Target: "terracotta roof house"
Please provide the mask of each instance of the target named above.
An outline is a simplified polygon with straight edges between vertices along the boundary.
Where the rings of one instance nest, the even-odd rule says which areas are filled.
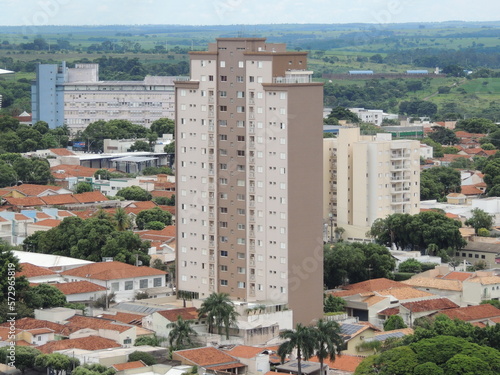
[[[78,338],[63,340],[53,341],[41,346],[36,348],[45,354],[48,354],[63,350],[70,349],[81,349],[94,351],[95,350],[100,350],[121,347],[116,341],[107,338],[96,336],[87,336]]]
[[[234,374],[246,374],[246,366],[238,360],[223,351],[213,347],[203,347],[205,348],[200,348],[175,351],[172,354],[172,359],[179,361],[184,365],[195,365],[213,371],[221,371],[230,372]]]
[[[106,288],[97,284],[86,281],[74,281],[76,282],[57,283],[52,285],[61,291],[65,295],[68,302],[82,302],[95,301],[100,297],[106,294]]]
[[[27,234],[28,236],[33,234],[38,231],[47,231],[58,226],[62,221],[61,220],[53,219],[47,219],[43,220],[40,220],[34,223],[31,223],[27,225]]]
[[[195,322],[199,321],[196,307],[188,307],[184,308],[171,309],[153,312],[153,313],[142,318],[142,326],[145,328],[156,332],[158,336],[167,337],[171,330],[167,325],[177,321],[179,316],[184,320]],[[203,320],[197,325],[192,327],[199,333],[206,331],[205,321]]]
[[[137,336],[137,326],[120,323],[105,319],[78,315],[75,315],[68,319],[65,325],[65,332],[70,338],[74,338],[90,336],[98,336],[113,340],[123,346],[128,347],[132,346]]]
[[[361,282],[344,286],[343,289],[350,290],[375,291],[383,290],[394,287],[405,287],[399,282],[384,278],[378,278]]]
[[[79,203],[72,194],[60,194],[62,195],[50,196],[44,197],[42,200],[44,201],[45,205],[56,205],[60,206],[69,205],[74,205]]]
[[[406,325],[411,326],[416,319],[421,317],[428,316],[440,311],[460,307],[458,305],[447,298],[434,298],[436,299],[431,299],[409,302],[402,302],[398,308],[387,309],[379,313],[381,320],[392,315],[400,315],[403,319]]]
[[[32,184],[24,184],[16,186],[3,188],[6,190],[11,191],[10,195],[15,198],[26,197],[39,197],[49,195],[55,195],[63,193],[70,193],[70,191],[66,190],[59,186],[46,185]]]
[[[26,317],[28,318],[23,318],[16,320],[16,329],[22,330],[43,329],[48,329],[52,330],[55,334],[60,336],[64,336],[64,332],[66,328],[65,325],[48,321],[46,320],[42,320]],[[1,327],[9,327],[11,323],[7,322],[0,324]]]
[[[481,303],[482,301],[494,299],[500,299],[500,276],[496,276],[491,272],[477,272],[474,276],[463,281],[463,299],[465,303],[473,305]]]
[[[142,319],[147,315],[121,312],[117,312],[113,314],[112,313],[104,314],[100,315],[99,317],[106,319],[112,320],[117,322],[121,322],[127,324],[142,327]]]
[[[50,283],[63,281],[61,275],[47,268],[38,266],[28,263],[20,263],[21,269],[19,272],[16,272],[16,277],[25,276],[29,282],[34,283]]]
[[[53,149],[49,149],[49,150],[53,155],[58,156],[73,156],[76,154],[71,151],[65,148],[51,148]]]
[[[346,345],[346,349],[342,351],[342,355],[344,354],[353,355],[357,355],[365,357],[370,355],[374,353],[373,350],[364,350],[358,346],[367,340],[375,338],[375,333],[381,330],[372,325],[367,323],[354,323],[356,324],[340,323],[340,333],[343,338]]]
[[[146,365],[143,361],[139,360],[140,361],[135,361],[117,364],[115,364],[111,367],[115,370],[118,371],[122,371],[139,368],[146,367]]]
[[[149,295],[164,296],[172,290],[165,287],[166,272],[149,267],[143,266],[139,267],[120,262],[112,261],[114,262],[106,262],[94,263],[70,269],[63,272],[61,274],[72,281],[79,281],[84,280],[92,282],[101,286],[110,288],[116,295],[115,300],[118,302],[130,300],[134,300],[136,292],[147,292]]]
[[[500,319],[500,309],[497,308],[489,304],[484,304],[482,305],[471,306],[445,310],[438,312],[445,315],[452,319],[457,319],[465,321],[471,323],[475,323],[479,322],[487,324],[493,319]]]
[[[353,374],[358,366],[366,357],[344,354],[341,355],[337,355],[333,361],[329,360],[328,358],[324,360],[324,364],[328,366],[330,370],[329,374],[334,375],[344,375]],[[318,357],[313,357],[308,360],[314,362],[319,362]]]
[[[97,191],[92,191],[94,192],[87,192],[73,195],[74,197],[78,202],[83,204],[88,203],[92,203],[103,202],[108,201],[108,197],[107,199],[102,193]]]

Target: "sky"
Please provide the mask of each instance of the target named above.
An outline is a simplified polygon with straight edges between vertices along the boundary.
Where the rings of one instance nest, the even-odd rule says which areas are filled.
[[[476,0],[472,2],[464,0],[187,0],[183,1],[177,0],[0,0],[0,25],[5,26],[15,25],[22,26],[62,25],[165,24],[200,25],[257,24],[302,23],[370,23],[436,22],[453,20],[468,21],[500,21],[500,0]]]

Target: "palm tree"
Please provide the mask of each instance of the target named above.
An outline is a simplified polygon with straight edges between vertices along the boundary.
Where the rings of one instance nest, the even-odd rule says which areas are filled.
[[[192,322],[184,320],[179,314],[176,322],[174,322],[167,324],[167,328],[172,329],[169,333],[169,342],[170,346],[174,346],[178,350],[187,347],[191,346],[193,344],[192,340],[192,336],[196,336],[197,332],[191,327]]]
[[[131,227],[131,222],[129,217],[125,210],[123,208],[119,207],[120,208],[117,208],[113,216],[114,220],[116,224],[116,227],[118,231],[123,231]]]
[[[214,327],[219,335],[223,326],[225,330],[226,339],[229,339],[229,328],[237,326],[237,318],[238,314],[233,303],[230,299],[228,293],[216,293],[214,292],[204,301],[198,310],[198,314],[200,318],[206,315],[208,324],[208,329],[209,333],[214,333]]]
[[[301,366],[301,361],[302,357],[308,359],[313,355],[316,342],[315,332],[314,332],[312,327],[302,325],[299,322],[294,330],[287,329],[280,332],[279,337],[287,340],[279,346],[277,353],[280,356],[282,363],[286,356],[292,353],[295,348],[297,349],[297,365],[298,375],[302,375]]]
[[[319,319],[316,325],[313,329],[315,338],[315,354],[318,358],[320,363],[320,375],[323,373],[323,363],[326,358],[328,358],[333,361],[337,352],[339,355],[343,345],[343,340],[340,334],[340,326],[335,321],[324,321],[323,319]]]

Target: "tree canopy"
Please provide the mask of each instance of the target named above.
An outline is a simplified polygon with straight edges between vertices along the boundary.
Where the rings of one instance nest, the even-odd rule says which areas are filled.
[[[494,222],[493,216],[482,210],[478,208],[471,209],[472,216],[465,221],[465,225],[472,226],[475,230],[476,234],[478,233],[479,229],[483,228],[490,231]]]
[[[153,222],[159,222],[167,226],[172,224],[172,217],[171,213],[158,207],[154,207],[154,208],[146,210],[140,211],[136,218],[136,224],[138,228],[142,230],[146,227],[148,223]]]
[[[122,189],[117,192],[116,195],[122,197],[126,200],[137,201],[150,201],[152,198],[151,194],[144,189],[138,186],[131,186]]]
[[[460,233],[461,222],[447,217],[443,213],[432,211],[424,211],[416,215],[402,214],[394,214],[390,215],[384,219],[378,219],[373,222],[370,232],[370,235],[375,238],[377,243],[391,247],[394,243],[399,249],[426,250],[432,244],[436,245],[439,249],[446,249],[450,248],[457,249],[462,248],[466,244]]]
[[[461,189],[461,181],[460,172],[450,167],[439,166],[423,170],[420,175],[421,181],[420,194],[422,200],[429,200],[433,199],[440,200],[444,200],[449,193],[454,192],[460,193]]]
[[[232,327],[236,327],[236,321],[238,314],[233,303],[230,299],[228,293],[216,293],[214,292],[207,298],[203,302],[198,311],[199,317],[206,316],[208,324],[208,333],[221,333],[223,327],[227,339],[229,339],[229,329]]]
[[[340,242],[333,246],[329,245],[325,245],[324,252],[324,283],[328,288],[332,288],[349,283],[354,283],[364,281],[373,278],[393,278],[393,271],[396,264],[394,259],[386,247],[376,244],[352,243]]]

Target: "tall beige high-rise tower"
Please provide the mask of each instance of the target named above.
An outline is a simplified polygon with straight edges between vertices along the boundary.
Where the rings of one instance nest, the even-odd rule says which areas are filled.
[[[307,52],[287,52],[284,44],[267,44],[264,38],[222,38],[209,45],[208,51],[191,53],[191,76],[189,81],[176,82],[177,266],[177,289],[202,299],[214,292],[225,292],[236,300],[276,305],[276,309],[292,308],[295,322],[308,323],[322,315],[323,266],[322,261],[322,119],[323,101],[322,84],[312,82],[312,72],[307,70]]]
[[[375,220],[396,213],[418,214],[420,210],[420,142],[413,140],[392,140],[391,134],[378,134],[374,136],[361,136],[359,127],[341,128],[337,138],[324,139],[324,201],[323,210],[324,224],[330,237],[330,223],[345,230],[343,238],[348,240],[361,241],[369,239],[366,234]]]

